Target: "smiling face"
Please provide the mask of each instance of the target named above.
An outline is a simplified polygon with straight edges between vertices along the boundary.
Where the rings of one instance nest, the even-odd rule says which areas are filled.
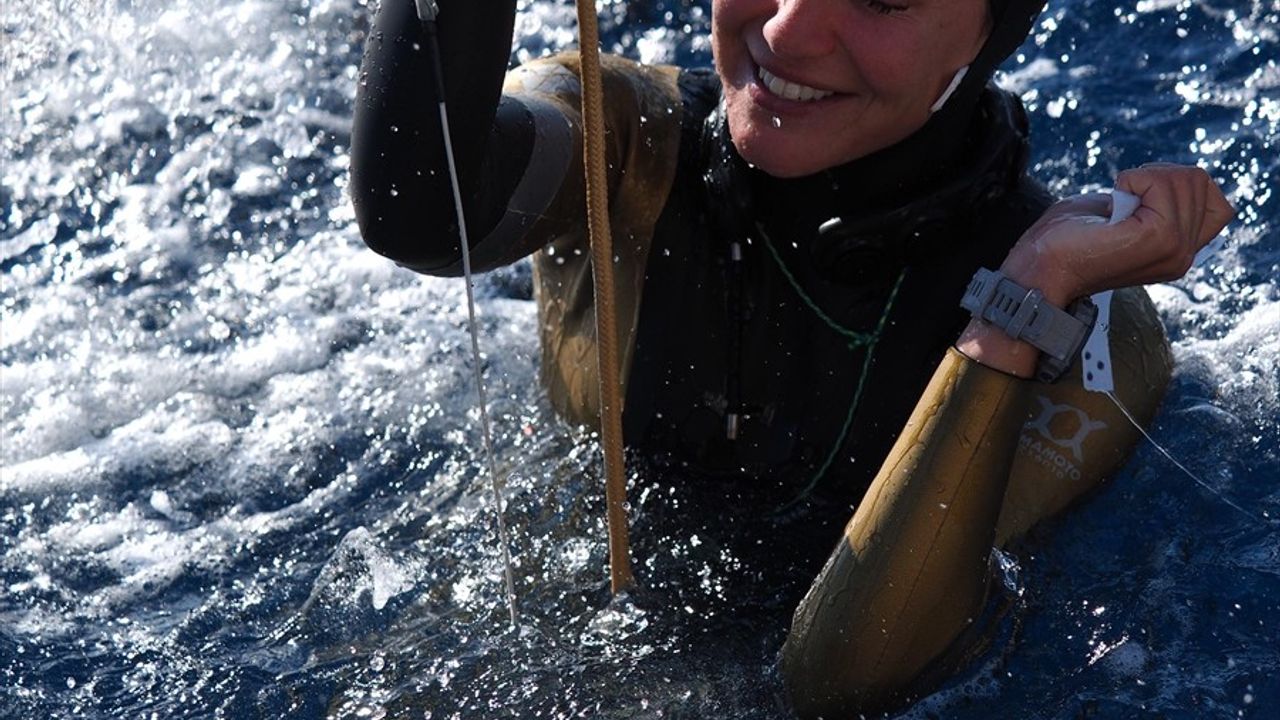
[[[714,0],[712,22],[713,50],[726,101],[728,120],[735,145],[744,159],[778,178],[808,175],[870,154],[902,140],[926,124],[931,108],[959,69],[972,61],[985,41],[989,24],[986,0]]]

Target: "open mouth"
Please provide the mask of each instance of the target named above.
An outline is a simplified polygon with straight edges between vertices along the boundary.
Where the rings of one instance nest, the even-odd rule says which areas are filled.
[[[822,90],[783,79],[771,73],[761,66],[757,66],[757,76],[763,86],[773,94],[781,98],[794,101],[805,102],[817,101],[835,95],[835,91]]]

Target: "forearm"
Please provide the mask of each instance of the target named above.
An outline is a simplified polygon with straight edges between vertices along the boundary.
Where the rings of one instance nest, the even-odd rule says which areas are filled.
[[[1022,427],[1027,416],[1028,384],[1018,379],[1032,377],[1040,354],[1038,349],[975,317],[940,364],[902,432],[847,527],[844,536],[796,612],[784,652],[784,669],[796,708],[805,716],[838,716],[880,707],[907,688],[921,671],[938,657],[981,611],[988,583],[988,563]],[[1000,269],[1023,286],[1044,287],[1032,264],[1014,256]],[[1070,301],[1056,287],[1045,290],[1046,300],[1060,306]]]
[[[386,0],[375,17],[362,60],[352,136],[351,192],[362,236],[372,249],[417,269],[428,270],[454,262],[459,256],[452,191],[448,174],[437,97],[431,83],[430,60],[413,0]],[[486,176],[486,160],[495,132],[508,141],[503,153],[520,153],[519,127],[494,128],[510,51],[516,2],[512,0],[443,0],[437,25],[452,137],[471,237],[481,239],[502,211],[506,179]]]
[[[1100,401],[1086,412],[1079,382],[1039,388],[1040,413],[1033,430],[1064,448],[1050,424],[1061,409],[1073,415],[1072,463],[1059,452],[1050,462],[1072,479],[1069,491],[1044,493],[1025,479],[1043,476],[1036,465],[1045,459],[1034,452],[1040,441],[1029,437],[1021,483],[1010,488],[1010,474],[1025,422],[1029,384],[1015,379],[1032,375],[1040,353],[979,320],[971,323],[939,368],[903,432],[847,528],[845,536],[797,610],[784,651],[784,673],[801,715],[846,716],[891,700],[946,649],[980,611],[988,579],[986,565],[1008,489],[1015,492],[1000,531],[1005,539],[1089,488],[1117,464],[1135,439],[1122,415],[1098,418],[1114,409]],[[1048,210],[1027,232],[1002,263],[1001,271],[1020,286],[1042,290],[1046,301],[1059,307],[1091,293],[1179,277],[1231,217],[1232,210],[1205,172],[1191,168],[1153,166],[1120,174],[1116,187],[1139,197],[1141,203],[1130,218],[1110,224],[1111,199],[1094,195],[1063,201]],[[1130,332],[1135,351],[1112,356],[1112,370],[1133,360],[1137,378],[1125,381],[1142,413],[1149,418],[1168,378],[1169,363],[1157,320],[1150,320],[1151,332]],[[1125,434],[1100,432],[1112,426]]]
[[[847,527],[845,535],[796,612],[783,655],[784,670],[795,707],[804,716],[836,716],[881,705],[905,688],[926,665],[940,655],[981,609],[988,581],[987,563],[1020,430],[1026,419],[1027,384],[950,352],[939,367],[893,449]]]

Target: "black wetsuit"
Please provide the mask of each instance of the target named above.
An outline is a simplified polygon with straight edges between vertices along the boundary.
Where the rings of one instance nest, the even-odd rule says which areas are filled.
[[[674,181],[658,218],[648,256],[624,421],[628,444],[718,476],[731,474],[788,493],[802,488],[833,455],[821,486],[855,502],[892,444],[941,358],[969,319],[956,303],[977,267],[997,267],[1012,245],[1053,200],[1026,172],[1026,120],[1018,99],[994,88],[980,89],[962,115],[876,155],[808,178],[782,181],[748,168],[736,153],[717,109],[721,90],[712,70],[680,70],[677,84],[682,112]],[[450,275],[460,272],[460,257],[434,99],[430,94],[412,2],[383,4],[365,54],[353,143],[353,194],[363,236],[373,249],[421,272]],[[441,16],[442,49],[471,238],[485,238],[499,221],[533,151],[534,123],[520,102],[498,102],[511,28],[492,20],[512,14],[504,8],[480,10],[453,4],[454,28]],[[844,431],[868,348],[855,347],[814,309],[851,331],[875,330],[899,275],[903,280],[869,365],[863,396]],[[472,250],[475,267],[491,268],[536,251],[541,239],[506,235],[502,241],[483,240]],[[736,440],[727,437],[727,415],[741,414]]]
[[[1117,469],[1140,436],[1106,396],[1084,390],[1078,365],[1057,384],[1037,384],[991,370],[949,349],[969,319],[957,302],[977,267],[998,267],[1012,246],[1053,200],[1026,172],[1026,119],[1017,98],[985,85],[994,67],[1025,38],[1041,0],[992,0],[993,30],[952,99],[910,138],[859,160],[803,179],[779,180],[745,166],[718,111],[721,87],[710,70],[679,70],[604,59],[606,146],[622,363],[627,387],[624,428],[630,446],[673,461],[681,473],[728,477],[765,503],[794,498],[820,473],[819,493],[831,500],[796,514],[808,526],[848,518],[844,533],[798,607],[782,655],[782,669],[794,706],[804,717],[847,717],[898,701],[928,667],[944,668],[947,650],[961,651],[987,596],[990,551],[1067,506]],[[571,57],[524,64],[503,78],[506,50],[514,1],[449,3],[439,24],[474,265],[489,269],[533,252],[542,350],[542,378],[552,404],[569,419],[591,423],[596,399],[589,248],[582,224],[580,85]],[[411,1],[384,2],[365,53],[353,141],[352,189],[362,234],[372,248],[422,273],[459,274],[461,261],[439,126]],[[1115,292],[1110,337],[1117,396],[1142,422],[1151,420],[1169,379],[1171,361],[1159,322],[1141,288]],[[717,510],[747,515],[722,483],[709,483]]]

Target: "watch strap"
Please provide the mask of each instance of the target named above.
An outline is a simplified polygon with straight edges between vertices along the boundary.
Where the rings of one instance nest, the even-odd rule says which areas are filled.
[[[1011,338],[1026,341],[1043,352],[1035,373],[1038,380],[1053,382],[1066,371],[1088,335],[1098,311],[1088,298],[1077,301],[1064,311],[1045,301],[1041,290],[1025,288],[996,271],[980,268],[973,277],[961,301],[961,306],[980,318],[999,328]]]

